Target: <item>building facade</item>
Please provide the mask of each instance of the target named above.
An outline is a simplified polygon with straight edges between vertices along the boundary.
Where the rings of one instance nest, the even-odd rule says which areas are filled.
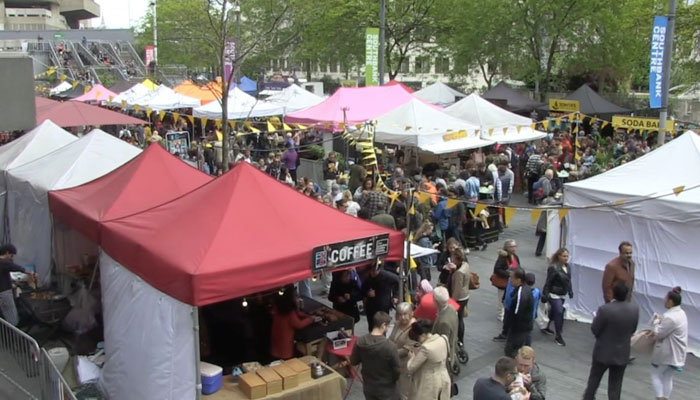
[[[32,30],[36,31],[74,29],[80,28],[80,21],[100,16],[100,6],[93,0],[0,0],[0,30],[13,31],[21,31]]]

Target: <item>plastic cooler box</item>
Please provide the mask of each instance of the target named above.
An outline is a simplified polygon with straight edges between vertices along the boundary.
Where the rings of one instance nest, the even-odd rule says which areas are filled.
[[[202,385],[202,393],[207,395],[212,394],[216,392],[221,388],[222,384],[222,368],[218,366],[204,362],[200,362],[200,370]]]

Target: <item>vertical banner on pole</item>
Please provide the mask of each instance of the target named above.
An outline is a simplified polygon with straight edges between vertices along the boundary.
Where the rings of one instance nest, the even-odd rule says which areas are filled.
[[[665,44],[666,30],[669,19],[665,16],[655,16],[654,18],[651,41],[650,60],[649,89],[649,102],[650,108],[662,108],[663,78],[663,63]]]
[[[223,79],[227,80],[232,76],[234,61],[236,57],[236,48],[234,39],[228,39],[224,51],[224,75]]]
[[[155,61],[155,53],[154,46],[152,45],[149,45],[145,46],[145,55],[144,59],[146,67],[148,67],[151,63],[151,62]]]
[[[379,84],[379,28],[366,28],[366,39],[365,72],[365,86],[374,86]]]

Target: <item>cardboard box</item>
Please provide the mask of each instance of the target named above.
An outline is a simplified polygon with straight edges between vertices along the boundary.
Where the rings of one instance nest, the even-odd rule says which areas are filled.
[[[267,390],[265,381],[261,378],[255,373],[246,373],[239,376],[239,389],[250,399],[258,399],[263,397],[267,395]]]
[[[302,361],[296,358],[285,361],[283,365],[289,368],[297,373],[297,379],[299,384],[310,381],[312,380],[310,366]]]
[[[283,390],[287,390],[298,386],[298,375],[295,371],[288,367],[283,364],[282,365],[278,365],[271,368],[283,379]]]
[[[267,391],[267,395],[277,394],[283,390],[283,382],[281,377],[271,368],[267,367],[268,368],[262,368],[256,371],[259,377],[266,383]]]

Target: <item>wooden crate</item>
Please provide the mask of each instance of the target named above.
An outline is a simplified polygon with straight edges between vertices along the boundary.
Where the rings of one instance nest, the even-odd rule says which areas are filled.
[[[256,371],[257,375],[266,383],[267,391],[267,395],[277,394],[283,390],[283,382],[281,377],[271,368],[267,367],[268,368],[263,368]]]
[[[283,390],[287,390],[298,386],[298,375],[295,371],[288,367],[283,364],[272,367],[272,369],[283,379]]]
[[[311,381],[312,377],[311,376],[311,370],[309,365],[296,358],[288,360],[283,364],[297,373],[297,379],[299,384],[306,382]]]
[[[238,386],[241,391],[250,399],[258,399],[263,397],[267,395],[267,389],[265,381],[261,378],[255,373],[247,373],[240,375]]]

